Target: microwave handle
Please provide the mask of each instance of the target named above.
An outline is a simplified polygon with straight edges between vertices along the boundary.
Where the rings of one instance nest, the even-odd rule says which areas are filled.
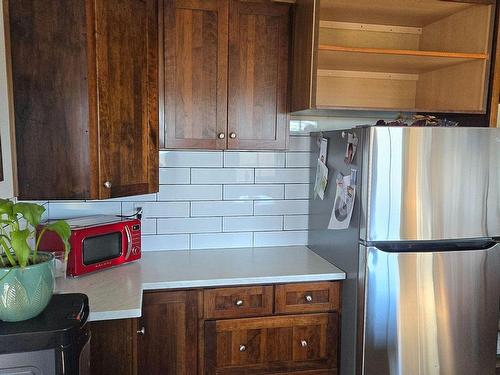
[[[127,260],[129,257],[131,253],[132,249],[132,238],[130,230],[131,229],[127,226],[124,227],[127,239],[127,251],[125,256],[125,260]]]

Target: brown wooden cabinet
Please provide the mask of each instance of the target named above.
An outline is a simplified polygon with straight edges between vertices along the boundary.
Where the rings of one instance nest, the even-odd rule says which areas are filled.
[[[448,1],[435,0],[420,3],[409,0],[401,0],[396,8],[389,0],[366,1],[362,0],[343,1],[339,0],[297,0],[294,21],[294,47],[291,98],[291,111],[342,109],[448,113],[485,114],[488,110],[489,73],[493,57],[492,41],[494,34],[495,0],[476,1],[472,0]]]
[[[137,334],[137,323],[136,319],[121,319],[117,320],[90,322],[91,337],[90,354],[91,375],[107,375],[111,374],[122,375],[137,375],[137,342],[136,338]]]
[[[99,199],[156,192],[158,188],[158,97],[157,93],[158,57],[158,0],[85,0],[61,1],[11,0],[8,4],[8,18],[10,34],[11,68],[15,121],[19,199]]]
[[[162,28],[163,32],[161,77],[163,105],[160,111],[161,124],[165,126],[162,145],[167,148],[231,149],[286,149],[288,133],[288,64],[290,37],[290,4],[276,2],[271,0],[241,0],[175,1],[163,0]]]
[[[162,374],[193,375],[197,373],[198,339],[198,322],[200,309],[199,304],[201,300],[201,291],[193,291],[157,292],[144,292],[142,317],[139,319],[137,347],[138,353],[138,364],[139,374],[158,375]]]
[[[302,283],[170,291],[145,291],[143,298],[142,317],[135,319],[114,320],[91,323],[92,340],[91,349],[92,374],[140,375],[145,374],[205,375],[218,374],[230,375],[253,374],[336,375],[338,371],[340,302],[340,282],[312,282]],[[285,295],[285,310],[282,299]]]

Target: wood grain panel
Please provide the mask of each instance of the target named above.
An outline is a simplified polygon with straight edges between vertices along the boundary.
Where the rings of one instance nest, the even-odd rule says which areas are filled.
[[[204,291],[204,317],[208,319],[229,318],[234,317],[238,318],[243,317],[261,315],[271,315],[273,311],[273,286],[257,286],[255,287],[244,287],[228,288],[208,289]],[[241,305],[237,305],[237,301],[241,301]]]
[[[231,0],[229,24],[228,133],[228,149],[278,149],[286,147],[288,127],[288,63],[290,38],[290,4],[272,2],[271,0],[249,1]],[[231,137],[232,132],[236,137]]]
[[[226,139],[217,138],[219,133],[226,134],[227,114],[227,82],[228,4],[227,0],[212,0],[204,1],[182,0],[172,1],[164,0],[164,75],[164,94],[165,148],[190,148],[223,149],[226,145]]]
[[[136,339],[137,323],[136,319],[119,319],[121,320],[99,321],[90,323],[91,339],[90,352],[91,375],[107,375],[111,374],[130,375],[134,375],[137,373],[136,350]]]
[[[87,198],[91,195],[92,174],[90,168],[92,160],[89,148],[96,140],[92,138],[96,124],[89,120],[89,85],[87,81],[88,63],[93,57],[92,51],[87,51],[87,19],[86,4],[85,0],[63,1],[52,0],[42,2],[34,0],[20,1],[13,0],[8,3],[10,29],[13,94],[16,131],[17,166],[19,186],[19,199],[28,199]]]
[[[150,165],[158,165],[149,158],[154,155],[149,149],[158,150],[157,135],[154,131],[157,127],[156,95],[157,83],[156,73],[157,59],[157,0],[136,1],[124,0],[96,1],[96,36],[97,72],[100,166],[100,197],[105,198],[130,195],[143,194],[156,191],[158,181],[150,181]],[[104,187],[104,181],[112,182],[111,189]],[[150,183],[156,189],[150,190]]]
[[[176,292],[144,292],[142,317],[139,321],[139,328],[144,327],[145,334],[138,337],[138,373],[151,375],[160,374],[193,375],[197,373],[198,319],[198,299],[201,295],[199,291],[180,291]]]
[[[317,52],[319,29],[319,6],[317,0],[297,0],[293,10],[293,36],[291,86],[291,98],[290,111],[292,112],[314,108],[316,103],[316,82],[317,60]]]
[[[294,315],[290,316],[209,321],[205,323],[206,353],[206,374],[268,374],[284,372],[311,370],[330,370],[335,374],[337,369],[338,343],[338,317],[336,313],[324,314]]]
[[[310,312],[333,311],[339,311],[340,307],[340,282],[319,282],[317,283],[280,284],[276,286],[275,293],[275,309],[276,313],[295,313]]]

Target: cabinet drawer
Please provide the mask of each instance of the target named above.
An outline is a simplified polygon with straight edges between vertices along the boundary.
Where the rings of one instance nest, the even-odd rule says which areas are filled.
[[[277,314],[286,313],[319,312],[334,311],[338,311],[340,306],[340,282],[319,282],[317,283],[310,283],[288,284],[277,285],[275,298],[276,302],[275,306],[275,310]]]
[[[204,291],[204,317],[207,319],[230,318],[235,318],[260,315],[271,315],[273,310],[273,286],[257,286],[255,287],[243,287],[227,288],[209,289]]]
[[[296,315],[288,316],[210,321],[205,323],[205,357],[207,374],[266,374],[287,373],[295,371],[318,370],[335,370],[337,365],[338,331],[338,313],[324,313],[322,314]]]

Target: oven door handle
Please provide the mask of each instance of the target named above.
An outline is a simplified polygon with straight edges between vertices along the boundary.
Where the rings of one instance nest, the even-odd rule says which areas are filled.
[[[127,260],[129,257],[131,253],[132,249],[132,238],[130,230],[131,229],[127,226],[124,227],[127,239],[127,251],[125,256],[125,260]]]

